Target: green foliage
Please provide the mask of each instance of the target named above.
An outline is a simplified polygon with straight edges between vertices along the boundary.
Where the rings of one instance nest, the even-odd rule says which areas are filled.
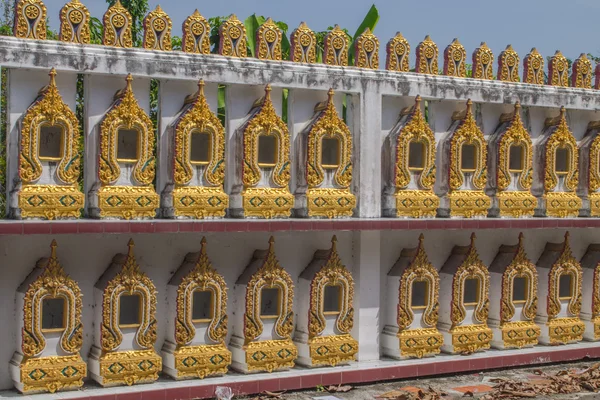
[[[131,13],[132,17],[132,36],[134,47],[141,47],[143,39],[143,21],[145,17],[149,10],[148,0],[121,0],[121,4]],[[116,2],[116,0],[107,0],[107,3],[112,7]]]
[[[221,26],[229,17],[223,16],[219,16],[217,17],[213,17],[208,20],[209,24],[211,28],[210,41],[212,48],[211,53],[217,54],[219,49],[219,30]]]
[[[182,50],[182,38],[178,36],[173,36],[171,40],[173,50]]]
[[[353,44],[362,33],[368,28],[373,32],[380,18],[377,7],[373,4],[367,13],[353,36],[349,51],[349,59],[348,61],[350,65],[354,65],[354,57],[355,49]]]
[[[99,19],[95,17],[91,17],[90,22],[90,40],[92,44],[102,44],[103,34],[103,23]]]
[[[266,22],[266,18],[263,16],[258,16],[254,14],[247,18],[244,22],[247,37],[248,53],[252,55],[252,57],[256,57],[255,51],[256,47],[256,34],[261,25]],[[287,33],[289,28],[287,24],[281,21],[273,21],[282,31],[282,59],[287,60],[289,59],[290,51],[290,44]]]

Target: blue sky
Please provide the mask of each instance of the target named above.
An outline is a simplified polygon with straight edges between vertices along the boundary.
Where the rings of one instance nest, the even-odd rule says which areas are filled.
[[[600,12],[600,0],[503,0],[499,1],[485,0],[428,0],[375,0],[381,17],[375,32],[380,39],[382,47],[398,30],[410,41],[412,55],[417,44],[429,33],[441,52],[457,36],[467,51],[470,60],[473,50],[484,40],[497,56],[510,42],[522,59],[533,46],[544,56],[552,55],[559,48],[565,56],[575,59],[583,52],[600,56],[600,44],[597,17]],[[149,0],[151,9],[158,4],[173,18],[173,34],[180,36],[182,21],[197,8],[206,17],[235,13],[242,20],[254,13],[286,22],[292,31],[303,20],[314,30],[323,30],[336,23],[346,28],[353,34],[374,0],[304,0],[299,1],[283,0],[216,0],[211,1],[189,0],[175,0],[165,1]],[[58,13],[67,0],[43,0],[47,6],[52,28],[58,29]],[[92,15],[101,18],[107,7],[105,0],[81,0],[89,8]]]

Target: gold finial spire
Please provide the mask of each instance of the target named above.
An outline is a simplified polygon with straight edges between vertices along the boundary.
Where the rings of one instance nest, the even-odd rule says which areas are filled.
[[[270,84],[267,84],[265,88],[265,101],[270,100],[270,97],[272,89]]]
[[[470,240],[470,246],[473,247],[474,247],[475,243],[476,235],[474,231],[471,235]]]
[[[155,11],[160,12],[162,12],[163,11],[160,5],[159,3],[155,9]]]
[[[196,16],[200,15],[198,8],[197,10],[196,8],[193,14],[193,16]]]
[[[203,79],[200,79],[198,82],[198,92],[199,96],[204,96],[204,89],[205,83]]]
[[[54,67],[50,70],[49,74],[50,78],[50,86],[56,87],[56,80],[57,72],[55,68]]]
[[[133,256],[133,249],[135,245],[133,239],[130,239],[128,243],[128,257]]]
[[[271,236],[269,240],[269,252],[272,252],[274,250],[274,246],[275,240],[273,236]]]
[[[466,114],[468,115],[472,113],[472,105],[473,103],[471,99],[468,99],[467,101],[467,105]]]
[[[420,106],[421,100],[422,100],[420,95],[417,95],[415,99],[415,108],[420,108]]]
[[[428,33],[424,39],[424,41],[431,41],[430,35]]]
[[[518,100],[515,104],[514,109],[515,107],[515,112],[519,112],[519,111],[521,108],[520,100],[519,102]]]
[[[55,239],[53,239],[51,243],[51,259],[55,259],[56,257],[56,253],[57,243]]]
[[[566,110],[564,106],[561,106],[560,113],[560,117],[561,119],[565,119],[566,117]]]
[[[122,7],[121,1],[119,0],[117,0],[115,4],[115,7]]]
[[[333,235],[332,239],[331,243],[332,241],[332,250],[331,248],[332,252],[338,251],[337,250],[337,236],[335,235]]]
[[[206,237],[202,236],[204,237],[201,240],[201,254],[206,254],[206,244],[207,242]]]
[[[524,238],[524,234],[521,232],[520,231],[518,238],[519,244],[518,242],[519,247],[521,247],[523,243]]]
[[[422,232],[419,236],[419,246],[422,246],[424,241],[424,235]]]
[[[565,234],[565,244],[569,244],[570,233],[568,230]]]
[[[335,93],[333,89],[331,87],[328,92],[328,103],[332,103],[333,101],[334,95]]]
[[[131,73],[129,74],[128,74],[126,78],[127,86],[127,90],[132,91],[132,85],[133,77]]]

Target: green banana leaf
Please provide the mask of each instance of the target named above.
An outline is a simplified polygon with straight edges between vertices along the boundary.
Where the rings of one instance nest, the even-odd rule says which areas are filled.
[[[258,29],[266,20],[263,16],[258,16],[255,14],[250,15],[244,22],[245,28],[246,28],[247,44],[251,57],[255,57],[256,37],[256,33]]]
[[[355,33],[349,50],[349,65],[354,65],[354,54],[355,52],[354,43],[359,36],[368,28],[373,32],[380,18],[378,10],[374,4],[373,4],[364,18],[362,22]]]

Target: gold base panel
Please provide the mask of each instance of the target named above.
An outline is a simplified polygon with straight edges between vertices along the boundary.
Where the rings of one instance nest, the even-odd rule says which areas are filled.
[[[582,200],[573,192],[551,192],[544,195],[546,207],[546,215],[549,217],[566,218],[573,217],[577,217],[582,206]]]
[[[294,367],[296,359],[298,355],[297,348],[289,338],[282,340],[272,340],[252,342],[246,345],[246,363],[250,372],[272,372],[279,369],[290,368]]]
[[[583,334],[585,330],[585,324],[578,318],[556,318],[548,321],[547,325],[550,344],[565,344],[580,341],[583,339]]]
[[[321,189],[308,189],[306,195],[307,199],[308,217],[323,217],[331,219],[336,218],[352,217],[354,208],[356,207],[356,198],[348,189],[344,189],[323,188]]]
[[[125,385],[129,386],[140,383],[150,383],[156,381],[162,369],[162,359],[152,348],[151,350],[131,351],[113,352],[105,354],[100,358],[100,374],[103,380],[102,386],[108,386]]]
[[[483,191],[467,190],[457,190],[448,194],[450,205],[450,217],[457,217],[471,218],[475,217],[486,217],[491,206],[491,200]]]
[[[184,346],[174,352],[175,363],[175,367],[177,371],[177,379],[196,378],[203,379],[208,376],[221,375],[226,374],[231,363],[232,359],[231,353],[222,343],[217,345]]]
[[[533,217],[535,209],[537,205],[537,200],[531,193],[523,191],[513,191],[511,192],[501,192],[497,194],[500,217],[510,217],[514,218],[529,217]]]
[[[503,343],[505,348],[521,348],[529,346],[533,346],[538,344],[538,339],[541,333],[541,329],[533,321],[516,321],[512,322],[508,322],[501,325],[502,337]]]
[[[477,351],[489,349],[493,334],[491,329],[485,324],[479,325],[468,325],[455,327],[450,330],[450,334],[452,335],[452,343],[455,353],[472,353]]]
[[[600,339],[600,317],[595,317],[590,321],[593,323],[594,339],[596,340]]]
[[[440,349],[443,343],[443,337],[436,328],[426,328],[422,329],[414,329],[404,330],[398,333],[398,335],[400,346],[400,355],[407,357],[422,358],[426,356],[435,355],[440,353]]]
[[[98,202],[100,210],[100,218],[118,218],[128,220],[133,219],[154,218],[156,215],[156,210],[159,206],[159,197],[156,193],[154,188],[150,186],[105,186],[100,189],[98,195]]]
[[[590,208],[590,216],[593,217],[599,217],[600,215],[600,193],[592,193],[587,197],[589,198]]]
[[[225,193],[221,187],[180,187],[173,190],[173,204],[176,217],[186,217],[198,219],[213,218],[223,218],[229,205],[229,198]]]
[[[440,200],[432,191],[422,190],[402,190],[395,193],[396,203],[396,213],[397,217],[414,218],[435,218],[440,201]]]
[[[244,214],[245,217],[251,217],[268,219],[275,218],[287,218],[291,216],[291,211],[294,205],[294,197],[287,188],[249,188],[244,190],[242,194]]]
[[[336,335],[315,337],[309,340],[310,355],[313,366],[325,365],[328,366],[335,366],[341,363],[355,360],[356,354],[358,351],[358,342],[348,334],[343,335]]]
[[[60,356],[36,358],[30,358],[20,364],[20,379],[23,385],[23,393],[26,394],[46,392],[53,393],[62,390],[70,390],[77,389],[83,386],[83,380],[87,374],[87,368],[86,364],[78,354],[71,356]]]
[[[50,220],[80,218],[82,210],[84,206],[84,195],[75,186],[46,185],[24,185],[19,193],[19,207],[21,210],[21,217],[25,219],[30,218],[40,218]]]

